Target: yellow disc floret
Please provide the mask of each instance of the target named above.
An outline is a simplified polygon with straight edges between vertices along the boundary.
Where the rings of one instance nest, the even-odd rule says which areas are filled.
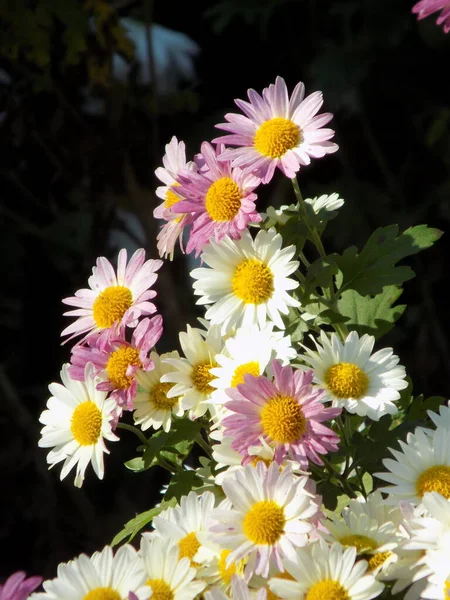
[[[235,387],[239,384],[244,383],[244,377],[246,374],[250,374],[254,376],[260,376],[260,364],[256,361],[250,361],[250,362],[240,365],[234,371],[231,383],[231,387]]]
[[[168,397],[167,395],[170,390],[173,386],[173,383],[161,382],[153,386],[149,393],[149,399],[152,404],[158,409],[167,410],[171,409],[178,403],[179,397]]]
[[[121,595],[116,591],[109,587],[99,587],[92,590],[86,594],[83,598],[83,600],[121,600]]]
[[[151,598],[154,600],[174,600],[174,594],[170,587],[164,580],[160,579],[149,579],[145,584],[150,586],[152,590]]]
[[[296,147],[302,141],[302,135],[299,126],[290,120],[280,117],[276,117],[262,123],[256,132],[254,140],[254,146],[258,152],[273,159],[282,157],[287,151]]]
[[[169,188],[165,194],[164,207],[170,209],[174,204],[178,203],[181,199],[176,193]],[[181,184],[175,183],[174,186],[180,185]]]
[[[71,431],[74,438],[81,446],[86,446],[95,444],[98,440],[100,436],[102,424],[102,416],[101,412],[95,403],[89,400],[78,405],[73,412],[71,420]]]
[[[213,362],[203,362],[196,364],[193,369],[191,375],[191,379],[194,386],[198,391],[204,394],[209,394],[213,392],[215,388],[210,385],[211,381],[216,378],[209,370],[217,366],[217,364]]]
[[[284,532],[285,520],[284,509],[275,502],[271,500],[264,500],[254,504],[244,517],[243,526],[244,532],[248,539],[256,544],[267,545],[273,545],[278,541]]]
[[[242,575],[243,569],[243,561],[239,561],[238,565],[235,563],[231,563],[229,567],[226,566],[226,562],[231,550],[226,549],[222,550],[218,559],[217,566],[219,575],[222,581],[226,586],[230,585],[232,577],[237,573]]]
[[[358,399],[364,396],[367,391],[369,383],[369,379],[366,373],[358,366],[352,363],[341,362],[331,366],[327,371],[325,375],[325,382],[329,390],[338,398],[351,398]]]
[[[450,598],[450,580],[448,579],[447,579],[444,584],[444,594],[443,596],[445,599]]]
[[[263,432],[276,442],[281,443],[292,443],[300,439],[306,430],[307,422],[304,416],[301,408],[298,402],[290,396],[279,395],[269,399],[267,403],[261,411],[261,423]]]
[[[450,466],[444,465],[435,465],[425,470],[418,478],[416,482],[416,488],[417,494],[421,499],[425,493],[434,491],[439,493],[447,499],[450,499]]]
[[[93,304],[93,318],[98,328],[110,328],[116,321],[120,321],[123,317],[126,311],[131,307],[133,299],[131,291],[127,287],[121,286],[111,286],[104,289],[96,298]]]
[[[189,558],[192,563],[194,557],[200,547],[200,543],[197,538],[195,532],[189,532],[185,537],[178,541],[179,551],[180,549],[179,557],[180,559],[185,557]]]
[[[134,377],[131,375],[127,375],[127,371],[128,367],[133,366],[138,368],[142,366],[139,355],[139,349],[129,346],[122,346],[111,354],[106,366],[106,370],[109,380],[116,389],[128,389],[132,384]]]
[[[371,538],[364,535],[354,534],[343,536],[337,541],[343,546],[352,546],[356,547],[358,553],[366,552],[375,550],[378,546],[377,542]]]
[[[377,553],[370,557],[370,559],[368,556],[368,570],[371,571],[375,570],[375,569],[384,564],[387,559],[391,556],[392,556],[392,552],[388,551],[384,551],[386,552]]]
[[[274,289],[273,275],[271,271],[262,261],[255,259],[246,259],[237,265],[232,280],[232,287],[234,294],[246,304],[260,304],[265,302],[272,296]]]
[[[345,588],[337,581],[331,580],[323,580],[316,583],[310,588],[305,597],[305,600],[351,600]]]
[[[213,183],[209,188],[205,198],[205,206],[206,210],[213,221],[222,222],[231,221],[237,214],[241,206],[242,195],[238,185],[230,177],[222,177]]]

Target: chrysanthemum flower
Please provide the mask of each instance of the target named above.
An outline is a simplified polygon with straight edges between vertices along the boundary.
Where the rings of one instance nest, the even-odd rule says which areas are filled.
[[[202,581],[195,581],[196,571],[190,564],[188,557],[180,558],[179,548],[175,542],[169,538],[161,538],[154,534],[144,533],[141,538],[141,542],[139,554],[144,564],[147,576],[146,585],[151,588],[151,599],[156,600],[193,600],[204,588],[206,584]]]
[[[142,248],[135,252],[127,265],[127,251],[123,248],[118,255],[117,275],[108,259],[104,257],[97,258],[97,265],[92,269],[93,275],[88,279],[89,289],[82,289],[77,291],[73,297],[63,299],[63,303],[77,307],[77,309],[68,311],[63,315],[79,317],[76,321],[62,331],[62,336],[71,335],[70,339],[78,335],[94,333],[109,330],[115,332],[119,326],[137,327],[138,319],[141,315],[148,315],[156,312],[156,306],[148,300],[156,296],[156,292],[148,289],[153,285],[157,278],[156,272],[163,264],[161,260],[145,260],[145,252]]]
[[[262,328],[268,319],[273,322],[280,330],[285,328],[279,313],[288,314],[288,306],[298,307],[300,303],[286,292],[297,288],[299,283],[288,277],[297,269],[299,262],[291,260],[297,250],[292,245],[282,249],[282,236],[271,229],[267,231],[259,231],[254,240],[247,229],[240,239],[235,241],[225,236],[219,245],[212,241],[201,256],[202,261],[212,268],[196,268],[190,274],[196,280],[193,285],[195,295],[201,296],[196,304],[207,305],[212,304],[205,315],[212,325],[221,325],[223,335],[235,327],[257,324]]]
[[[250,589],[243,579],[237,576],[233,576],[231,580],[231,590],[229,595],[225,593],[222,589],[215,587],[205,593],[205,600],[267,600],[267,595],[265,590],[260,590],[254,594],[254,590],[250,590]]]
[[[42,577],[36,576],[26,578],[26,573],[22,571],[17,571],[8,577],[4,583],[0,585],[0,600],[27,600],[30,595],[42,582]]]
[[[314,340],[317,352],[305,347],[306,353],[299,358],[314,370],[316,384],[325,390],[326,395],[324,399],[332,401],[334,406],[344,407],[348,412],[367,417],[377,421],[385,414],[394,414],[398,411],[394,402],[400,398],[399,391],[407,387],[405,367],[398,365],[399,359],[389,347],[372,354],[375,338],[366,334],[360,338],[356,332],[352,330],[343,344],[335,333],[331,334],[331,340],[323,330],[320,337],[321,345]]]
[[[215,126],[231,133],[217,138],[212,141],[240,147],[226,150],[221,154],[220,159],[232,161],[232,166],[256,173],[265,184],[272,179],[276,166],[288,177],[293,178],[301,166],[310,164],[311,158],[319,158],[338,150],[338,145],[330,141],[335,131],[322,127],[332,119],[332,113],[317,114],[323,103],[322,92],[315,92],[305,99],[305,85],[301,82],[297,84],[290,99],[284,79],[277,76],[275,83],[264,89],[261,96],[252,89],[247,90],[250,102],[235,100],[236,105],[247,115],[227,114],[224,118],[229,121]]]
[[[176,189],[185,199],[173,206],[172,211],[182,213],[192,213],[193,217],[190,235],[186,248],[187,254],[195,250],[197,256],[206,244],[212,239],[219,243],[226,234],[233,239],[239,239],[243,230],[247,228],[248,224],[260,222],[261,218],[254,207],[257,196],[253,191],[260,183],[260,179],[237,168],[232,168],[229,161],[217,161],[217,155],[224,151],[225,147],[220,144],[215,150],[209,143],[204,142],[201,147],[201,154],[205,162],[205,169],[199,172],[182,170],[177,178],[180,185]]]
[[[61,563],[58,567],[57,578],[43,582],[44,593],[36,593],[31,596],[32,600],[59,600],[63,599],[78,600],[128,600],[129,594],[133,593],[139,600],[147,600],[150,595],[150,588],[145,585],[146,573],[135,549],[131,545],[127,544],[120,547],[114,555],[112,550],[108,545],[101,552],[96,552],[90,557],[84,553],[67,563]]]
[[[88,363],[85,368],[85,382],[72,380],[68,373],[68,365],[63,365],[61,376],[63,384],[53,383],[48,386],[52,396],[47,403],[47,410],[43,411],[39,420],[44,425],[38,445],[45,448],[53,448],[47,456],[47,461],[51,468],[60,461],[64,461],[60,476],[62,480],[76,464],[75,486],[81,487],[87,466],[90,461],[97,476],[102,480],[104,473],[103,453],[109,453],[103,439],[114,441],[120,439],[112,432],[111,421],[116,419],[116,403],[114,399],[106,399],[107,393],[96,389],[100,379],[94,376],[93,363]]]
[[[413,5],[412,12],[416,14],[419,20],[425,18],[438,11],[442,11],[436,22],[439,25],[443,24],[444,33],[450,32],[450,0],[422,0]]]
[[[305,489],[308,483],[308,477],[294,477],[290,469],[286,468],[281,471],[275,462],[268,468],[260,461],[256,466],[248,465],[223,481],[223,489],[233,508],[216,508],[211,515],[218,523],[210,528],[212,539],[224,548],[232,550],[227,559],[227,566],[248,556],[249,561],[245,568],[247,581],[254,573],[267,577],[271,564],[282,570],[281,559],[285,557],[292,557],[296,546],[305,546],[308,542],[308,536],[314,528],[312,520],[319,510],[316,497]]]
[[[284,599],[307,600],[369,600],[380,595],[384,588],[383,584],[379,582],[370,574],[366,574],[367,562],[363,560],[356,562],[356,547],[344,548],[336,542],[330,547],[322,540],[303,549],[298,549],[294,560],[284,560],[283,564],[287,571],[295,580],[290,580],[277,577],[272,578],[269,582],[269,587],[274,594]]]
[[[157,237],[157,246],[160,258],[173,258],[175,244],[178,240],[183,251],[182,239],[183,231],[189,220],[189,214],[181,215],[173,212],[172,207],[184,198],[183,196],[173,189],[178,187],[177,177],[180,171],[184,168],[194,172],[198,169],[196,165],[193,161],[186,162],[185,144],[181,140],[180,143],[174,135],[169,143],[165,147],[166,152],[163,158],[163,163],[164,167],[158,167],[155,171],[155,175],[166,185],[157,187],[155,194],[163,200],[159,206],[155,208],[153,214],[155,218],[167,221],[166,225],[162,226],[161,230]]]
[[[323,464],[320,455],[338,450],[339,436],[321,422],[337,417],[341,413],[341,408],[325,408],[322,403],[322,391],[312,389],[313,371],[305,372],[294,370],[288,365],[283,367],[279,361],[273,359],[274,382],[263,376],[255,377],[247,374],[244,383],[238,385],[236,389],[231,388],[226,391],[231,400],[225,404],[226,408],[236,413],[223,419],[224,435],[233,438],[232,447],[245,457],[246,461],[251,460],[248,452],[249,446],[261,445],[260,438],[264,439],[267,444],[275,449],[274,460],[281,464],[287,455],[294,461],[298,461],[303,468],[307,468],[309,460],[319,465]]]
[[[114,398],[120,407],[124,407],[128,410],[133,410],[133,402],[137,389],[136,375],[139,370],[147,371],[153,368],[153,364],[148,354],[160,338],[163,330],[162,318],[159,314],[154,317],[143,319],[133,331],[131,342],[126,341],[123,334],[117,338],[110,338],[105,342],[101,341],[101,334],[90,336],[87,341],[87,345],[77,345],[73,348],[69,373],[72,378],[80,381],[84,381],[84,371],[86,363],[91,361],[102,380],[98,385],[99,390],[111,392],[110,398]]]
[[[386,503],[395,504],[405,499],[413,504],[420,504],[425,493],[433,491],[438,492],[446,498],[450,500],[450,446],[448,442],[449,430],[439,426],[433,433],[430,429],[426,434],[423,428],[416,428],[415,433],[408,433],[406,442],[399,441],[402,452],[389,448],[395,459],[384,459],[383,464],[389,472],[380,472],[373,474],[378,478],[388,482],[392,485],[379,488],[380,492],[389,494]]]

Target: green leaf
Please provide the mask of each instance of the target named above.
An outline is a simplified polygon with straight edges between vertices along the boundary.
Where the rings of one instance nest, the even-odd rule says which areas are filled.
[[[349,289],[355,290],[362,295],[376,295],[382,292],[385,286],[400,285],[416,275],[409,266],[396,266],[397,262],[408,256],[413,255],[430,246],[441,237],[442,232],[434,228],[430,228],[425,225],[420,225],[410,228],[398,235],[398,225],[391,225],[383,228],[379,228],[372,234],[360,254],[356,247],[350,247],[341,255],[335,254],[331,256],[338,266],[340,271],[336,278],[336,284],[341,293]]]
[[[346,323],[349,330],[356,330],[360,336],[366,333],[372,335],[377,339],[389,332],[406,309],[406,305],[399,305],[393,306],[400,296],[403,290],[400,287],[393,285],[383,287],[383,291],[375,296],[364,296],[351,289],[344,291],[338,301],[338,308],[340,313],[348,318]]]
[[[338,274],[338,268],[335,262],[327,257],[321,258],[312,263],[308,269],[306,280],[306,286],[310,286],[314,288],[321,287],[328,287],[333,276]]]
[[[175,474],[172,478],[170,482],[164,498],[166,500],[176,499],[178,500],[183,496],[187,495],[190,491],[203,485],[202,479],[197,475],[195,471],[186,470]]]
[[[427,413],[428,409],[434,412],[439,412],[439,407],[446,404],[446,398],[439,396],[432,396],[425,399],[423,395],[419,395],[412,400],[407,416],[408,421],[424,421],[434,428],[434,426]]]

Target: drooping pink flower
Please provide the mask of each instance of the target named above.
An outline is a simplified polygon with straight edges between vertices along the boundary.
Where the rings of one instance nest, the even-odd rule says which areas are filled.
[[[185,170],[181,170],[177,179],[180,185],[176,188],[185,199],[175,205],[172,211],[183,213],[192,213],[192,227],[186,249],[188,253],[195,250],[197,257],[205,245],[212,239],[219,243],[226,234],[232,239],[240,239],[242,231],[246,229],[249,223],[261,221],[261,216],[256,212],[255,203],[257,196],[253,191],[261,182],[260,178],[244,173],[240,168],[232,168],[230,161],[218,161],[217,156],[223,153],[225,147],[220,143],[215,150],[211,144],[204,142],[201,147],[201,155],[204,160],[204,166],[197,172]]]
[[[338,450],[339,436],[321,422],[337,417],[341,413],[341,408],[325,408],[321,401],[323,391],[312,388],[313,371],[304,372],[292,369],[289,365],[283,367],[281,361],[273,360],[272,365],[274,381],[262,376],[245,375],[244,383],[225,391],[232,400],[225,403],[225,407],[236,414],[224,418],[223,423],[225,428],[224,435],[232,438],[232,448],[240,453],[244,458],[244,464],[251,461],[255,457],[249,453],[250,447],[261,446],[261,438],[275,450],[274,460],[280,464],[286,456],[299,463],[303,468],[307,468],[309,460],[318,465],[323,465],[320,455]]]
[[[106,339],[110,335],[116,336],[120,329],[126,326],[136,327],[139,316],[152,314],[156,311],[156,307],[150,300],[156,296],[156,291],[148,289],[153,285],[157,278],[156,272],[163,264],[161,260],[145,260],[145,250],[139,249],[135,252],[127,265],[127,250],[121,249],[118,256],[117,275],[108,259],[101,257],[97,258],[96,266],[92,270],[92,276],[88,278],[89,289],[81,289],[76,292],[75,296],[63,299],[63,303],[77,308],[64,313],[65,316],[78,317],[76,321],[63,330],[62,336],[70,335],[67,341],[79,335],[85,334],[81,342],[92,333],[102,332],[106,334],[102,339]]]
[[[298,83],[289,99],[287,88],[283,78],[277,77],[275,83],[264,89],[261,96],[253,89],[247,90],[250,103],[236,98],[235,102],[245,115],[231,113],[224,116],[228,123],[217,124],[216,127],[231,133],[214,139],[213,142],[234,145],[238,148],[228,148],[220,155],[219,160],[230,160],[232,165],[254,173],[261,178],[263,183],[267,183],[272,179],[276,166],[289,178],[293,178],[301,166],[310,164],[311,158],[319,158],[338,150],[338,145],[330,141],[335,131],[322,127],[332,119],[332,113],[317,114],[323,103],[322,92],[315,92],[305,98],[305,87],[302,82]]]
[[[161,315],[150,318],[146,318],[142,320],[133,332],[131,343],[127,342],[123,336],[118,338],[111,338],[105,341],[101,339],[101,334],[90,336],[85,345],[77,345],[72,349],[71,364],[69,371],[70,376],[75,380],[84,381],[85,366],[89,361],[94,365],[95,373],[105,380],[97,385],[97,389],[111,392],[110,397],[115,399],[119,407],[124,407],[131,411],[133,407],[133,402],[137,389],[136,370],[150,371],[154,366],[148,355],[162,335],[163,328]]]
[[[29,596],[42,582],[42,577],[36,576],[26,578],[26,573],[22,571],[17,571],[8,577],[4,583],[5,584],[0,585],[0,600],[26,600]]]
[[[443,25],[444,32],[447,33],[450,31],[450,0],[422,0],[413,5],[412,12],[416,14],[419,20],[425,18],[438,11],[442,11],[436,22],[437,25]]]

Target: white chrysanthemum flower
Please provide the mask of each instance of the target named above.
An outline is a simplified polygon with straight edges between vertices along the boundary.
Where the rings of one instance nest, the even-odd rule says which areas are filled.
[[[205,593],[205,600],[267,600],[266,590],[260,590],[254,594],[254,590],[250,590],[245,581],[237,576],[233,576],[231,583],[231,590],[229,595],[224,592],[221,588],[215,587]]]
[[[44,425],[38,445],[44,448],[53,448],[46,457],[51,469],[57,463],[64,461],[60,476],[61,480],[76,466],[75,486],[81,487],[84,480],[85,471],[90,461],[97,476],[102,480],[104,473],[103,453],[109,453],[103,440],[118,441],[118,437],[113,433],[111,423],[116,417],[117,405],[114,399],[107,399],[107,392],[98,390],[97,386],[102,380],[94,376],[95,369],[92,363],[87,363],[85,369],[85,382],[77,381],[70,378],[68,371],[69,364],[63,365],[60,376],[63,384],[53,383],[48,386],[52,396],[47,403],[47,409],[42,412],[39,421]]]
[[[151,599],[156,600],[193,600],[205,588],[205,582],[194,580],[197,572],[195,568],[191,567],[188,557],[180,558],[178,545],[170,538],[163,539],[154,534],[142,534],[139,554],[144,564],[147,576],[146,585],[151,587]]]
[[[43,583],[44,592],[36,593],[31,596],[34,600],[59,600],[63,599],[78,600],[127,600],[131,591],[140,600],[147,600],[150,595],[150,589],[145,585],[146,575],[141,561],[136,551],[132,546],[127,544],[120,547],[114,556],[111,548],[107,545],[101,552],[95,552],[90,558],[85,553],[66,563],[59,564],[56,578]]]
[[[322,195],[318,197],[310,198],[306,198],[305,201],[307,203],[312,207],[315,213],[319,215],[321,212],[325,212],[332,213],[339,209],[344,204],[344,200],[340,198],[338,193],[334,193],[330,195]]]
[[[180,417],[188,407],[184,402],[183,396],[168,397],[168,393],[172,388],[174,384],[166,383],[161,381],[162,376],[171,371],[172,367],[163,361],[167,358],[179,358],[178,351],[174,351],[160,355],[155,352],[150,353],[150,360],[154,363],[154,368],[149,371],[136,371],[136,377],[139,387],[134,400],[134,411],[133,415],[135,423],[141,427],[144,432],[151,427],[158,429],[162,426],[167,433],[170,429],[173,415]]]
[[[303,549],[297,549],[295,560],[284,560],[283,565],[294,580],[283,579],[278,577],[270,579],[269,584],[270,590],[276,595],[284,599],[307,600],[369,600],[380,595],[384,588],[383,584],[379,582],[370,574],[366,574],[367,562],[363,560],[356,561],[356,548],[352,547],[344,549],[339,543],[335,543],[330,547],[322,540]]]
[[[315,373],[314,381],[321,388],[325,389],[324,401],[331,400],[334,406],[344,407],[348,412],[367,417],[377,421],[385,414],[394,414],[398,411],[394,402],[400,398],[399,391],[407,387],[405,367],[398,365],[399,359],[389,347],[372,354],[375,337],[365,334],[360,339],[356,332],[352,330],[343,344],[336,334],[332,333],[330,339],[325,332],[321,331],[320,344],[314,340],[317,351],[312,350],[305,347],[306,353],[300,357]]]
[[[426,412],[435,425],[437,427],[444,427],[450,430],[450,400],[448,403],[439,407],[439,413],[429,410]]]
[[[263,224],[266,229],[276,226],[282,226],[286,224],[292,216],[286,212],[299,212],[299,204],[293,204],[289,205],[282,205],[277,209],[271,206],[268,207],[266,213],[260,213],[263,220]]]
[[[298,261],[291,261],[297,249],[292,245],[282,249],[282,236],[271,229],[267,231],[259,231],[254,240],[247,229],[239,240],[232,240],[227,236],[218,244],[212,240],[201,256],[202,261],[212,268],[198,268],[191,271],[191,276],[196,280],[193,285],[195,295],[202,296],[196,304],[207,305],[211,304],[205,315],[213,325],[220,325],[223,335],[235,327],[257,324],[263,327],[267,320],[273,321],[280,330],[285,328],[280,313],[288,315],[288,306],[297,307],[300,303],[287,292],[296,289],[299,283],[289,277],[298,267]]]
[[[429,567],[431,572],[427,579],[427,585],[421,594],[421,598],[433,600],[447,600],[450,596],[450,570],[449,557],[450,547],[447,543],[447,546],[438,550],[428,552],[426,558],[426,562]]]
[[[162,361],[170,366],[161,378],[161,382],[176,384],[166,393],[169,398],[183,396],[183,406],[189,408],[191,418],[202,417],[211,405],[211,396],[216,389],[210,384],[215,377],[210,371],[218,365],[214,357],[222,350],[223,342],[218,328],[212,327],[206,332],[187,326],[187,332],[180,332],[179,339],[185,358],[166,358]]]
[[[281,569],[281,557],[292,557],[296,546],[306,545],[309,540],[308,536],[314,528],[311,519],[317,517],[318,505],[315,495],[307,491],[308,477],[295,477],[288,467],[280,472],[278,464],[272,463],[268,469],[262,461],[255,466],[248,465],[231,476],[224,479],[222,485],[227,498],[232,502],[232,509],[216,508],[211,516],[219,523],[210,528],[212,540],[224,548],[232,550],[227,560],[227,565],[248,557],[249,561],[245,569],[247,579],[254,573],[267,577],[271,564]]]
[[[211,492],[206,492],[199,496],[192,490],[188,495],[181,498],[178,506],[166,510],[153,519],[153,525],[158,535],[162,538],[169,538],[178,544],[180,558],[188,557],[192,566],[197,566],[212,557],[211,552],[203,546],[198,535],[207,531],[210,523],[211,512],[214,508],[215,498]]]
[[[389,449],[395,459],[384,459],[383,464],[388,471],[373,474],[392,485],[379,488],[379,491],[389,494],[385,502],[397,505],[399,501],[406,500],[414,504],[420,504],[425,493],[434,491],[438,492],[446,498],[450,500],[450,446],[448,442],[449,432],[448,428],[439,427],[434,431],[428,430],[427,434],[423,428],[416,428],[415,433],[408,433],[406,442],[399,441],[401,452],[393,449]]]

